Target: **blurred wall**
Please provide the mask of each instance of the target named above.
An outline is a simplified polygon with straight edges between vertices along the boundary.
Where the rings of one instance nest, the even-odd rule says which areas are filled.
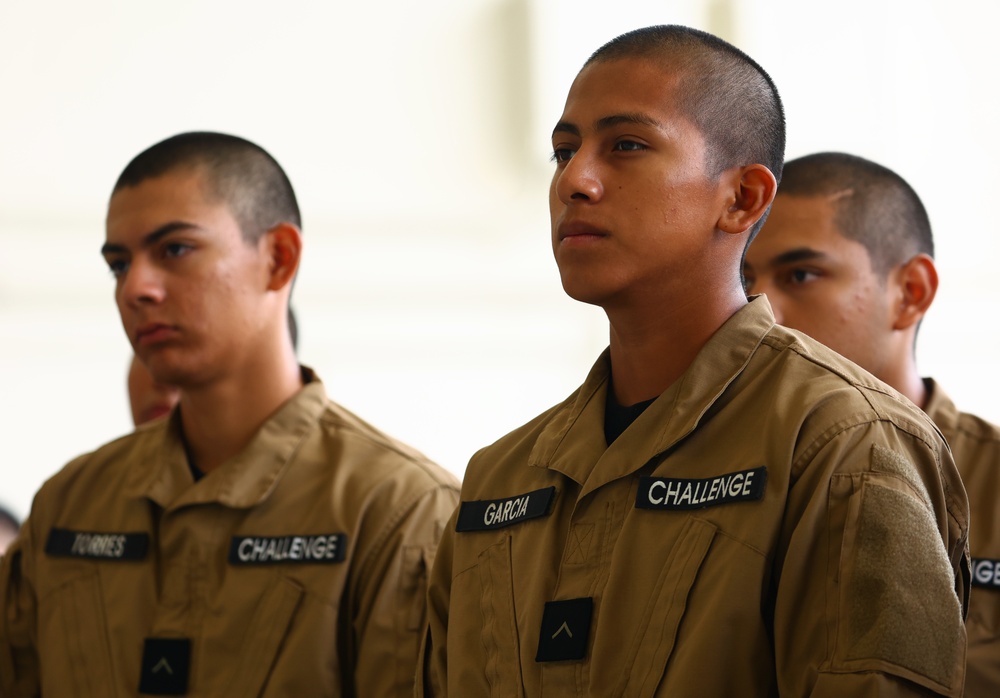
[[[829,148],[855,152],[897,169],[923,196],[936,231],[943,288],[918,341],[921,370],[938,378],[963,408],[1000,422],[995,370],[1000,338],[992,311],[997,295],[989,279],[998,248],[990,169],[999,154],[992,32],[1000,11],[990,2],[945,5],[927,0],[855,0],[821,5],[790,0],[597,0],[387,0],[381,3],[233,0],[175,0],[170,4],[100,0],[81,2],[0,3],[0,438],[0,497],[23,515],[37,486],[67,460],[130,429],[123,381],[130,351],[112,301],[113,282],[98,253],[109,190],[124,164],[141,149],[177,131],[207,129],[234,132],[264,145],[285,166],[299,194],[305,222],[305,257],[293,301],[301,323],[300,359],[318,370],[333,398],[461,474],[471,453],[570,393],[606,343],[606,322],[599,310],[574,303],[562,294],[548,241],[548,136],[573,76],[592,49],[625,30],[650,23],[679,22],[716,32],[746,50],[773,75],[785,99],[789,122],[789,157]]]

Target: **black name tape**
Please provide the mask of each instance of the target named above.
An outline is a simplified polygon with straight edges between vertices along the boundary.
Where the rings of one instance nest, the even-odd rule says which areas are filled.
[[[90,532],[56,528],[52,528],[46,541],[45,552],[48,556],[61,557],[74,557],[99,560],[116,561],[136,561],[145,559],[149,546],[149,534],[139,532]]]
[[[248,536],[233,536],[228,557],[229,563],[235,565],[299,564],[330,564],[342,562],[346,556],[346,535],[338,533],[314,535],[294,535],[274,537]]]
[[[1000,589],[1000,560],[988,559],[982,559],[972,558],[972,585],[976,587]]]
[[[549,487],[502,499],[461,502],[456,528],[457,532],[483,531],[497,529],[516,524],[527,520],[548,516],[550,504],[555,493],[555,487]]]
[[[758,500],[764,496],[767,477],[767,468],[761,467],[740,471],[703,479],[641,477],[635,503],[636,508],[660,510],[687,510],[698,509],[736,502]]]

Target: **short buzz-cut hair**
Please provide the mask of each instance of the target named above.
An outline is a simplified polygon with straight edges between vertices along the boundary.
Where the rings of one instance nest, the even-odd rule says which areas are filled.
[[[201,174],[210,190],[206,194],[213,200],[225,202],[239,225],[244,239],[249,243],[256,243],[265,232],[280,223],[290,223],[301,229],[301,217],[295,194],[287,175],[275,159],[261,147],[243,138],[217,132],[189,132],[176,135],[159,142],[139,154],[125,167],[114,186],[113,195],[123,189],[136,186],[149,179],[187,169]]]
[[[919,253],[934,257],[934,243],[928,214],[916,191],[898,174],[886,167],[858,156],[840,152],[821,152],[788,161],[785,165],[784,177],[777,195],[802,196],[820,196],[833,198],[834,224],[843,236],[861,243],[867,250],[874,271],[882,276]]]
[[[679,82],[675,94],[678,108],[699,130],[705,138],[707,149],[706,169],[713,178],[733,167],[761,164],[768,168],[777,180],[781,180],[785,146],[785,122],[783,106],[774,82],[761,66],[739,49],[712,34],[680,25],[657,25],[630,31],[610,41],[595,52],[583,66],[626,58],[650,59],[669,67]],[[751,241],[763,224],[766,214],[751,230]]]

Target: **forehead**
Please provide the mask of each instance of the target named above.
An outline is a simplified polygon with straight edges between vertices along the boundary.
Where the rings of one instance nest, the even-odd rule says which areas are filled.
[[[790,243],[797,239],[812,241],[845,239],[836,224],[836,205],[834,197],[824,196],[804,196],[786,195],[779,192],[774,201],[768,218],[757,239],[781,239]]]
[[[838,195],[800,196],[779,193],[775,199],[766,223],[747,251],[746,258],[752,264],[770,262],[775,257],[793,249],[807,248],[829,254],[837,252],[869,255],[862,244],[843,235],[836,222]]]
[[[682,118],[680,94],[683,71],[671,69],[668,62],[645,58],[629,57],[591,63],[582,69],[569,90],[564,111],[564,119],[586,119],[596,115],[595,119],[608,114],[623,113],[645,113],[657,116],[660,120],[670,120]]]
[[[203,174],[196,170],[185,169],[147,179],[134,186],[122,188],[113,194],[109,203],[106,224],[106,237],[109,242],[125,242],[135,236],[144,236],[167,224],[181,222],[208,228],[233,220],[227,205],[216,197]]]

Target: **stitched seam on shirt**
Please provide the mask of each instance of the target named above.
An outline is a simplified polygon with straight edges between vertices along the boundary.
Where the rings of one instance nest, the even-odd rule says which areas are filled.
[[[417,466],[438,485],[447,485],[453,489],[450,483],[446,482],[431,466],[431,462],[419,454],[402,449],[391,440],[380,436],[345,420],[339,415],[328,410],[320,417],[324,423],[331,424],[350,434],[371,444],[393,452],[412,464]]]
[[[370,568],[375,562],[385,546],[395,532],[400,528],[402,524],[410,515],[416,507],[418,503],[426,497],[430,497],[438,491],[450,489],[444,486],[438,486],[418,493],[401,503],[395,516],[391,517],[374,541],[371,549],[366,557],[361,563],[359,570],[358,579],[359,586],[363,587],[367,584]]]
[[[765,560],[769,559],[768,553],[745,541],[738,538],[722,529],[717,527],[716,535],[719,535],[725,537],[757,554]],[[708,523],[712,523],[709,520]]]

